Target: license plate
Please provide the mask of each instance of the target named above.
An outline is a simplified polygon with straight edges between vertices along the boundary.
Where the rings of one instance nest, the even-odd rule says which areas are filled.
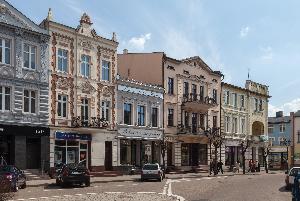
[[[82,174],[79,172],[72,172],[72,174],[77,175]]]

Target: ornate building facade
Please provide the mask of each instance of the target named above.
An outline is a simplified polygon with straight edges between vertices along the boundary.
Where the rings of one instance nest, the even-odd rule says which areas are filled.
[[[49,112],[50,116],[49,120],[50,128],[50,166],[53,167],[58,163],[63,163],[82,162],[93,171],[113,170],[113,167],[117,165],[116,113],[115,107],[116,103],[116,93],[115,80],[117,72],[117,68],[116,53],[118,44],[116,41],[116,35],[113,33],[112,39],[107,39],[97,35],[96,31],[92,28],[92,23],[90,17],[84,13],[77,28],[73,28],[53,21],[52,16],[52,12],[50,9],[47,19],[42,22],[43,27],[48,30],[51,37],[50,44],[50,75]]]
[[[136,81],[119,78],[117,81],[118,85],[117,101],[118,117],[117,123],[118,125],[118,144],[119,166],[125,166],[130,165],[141,166],[147,162],[154,163],[158,163],[162,164],[162,154],[161,144],[163,137],[163,100],[164,88],[153,85],[146,84]]]
[[[49,159],[49,130],[47,126],[48,122],[48,48],[49,36],[46,31],[41,28],[4,0],[0,0],[0,155],[3,156],[8,164],[13,164],[23,169],[41,168],[43,166],[47,166],[46,163]]]
[[[269,95],[268,86],[257,83],[250,80],[247,80],[244,88],[236,86],[226,83],[222,83],[221,130],[225,136],[225,140],[224,144],[225,148],[225,165],[232,166],[238,161],[242,163],[241,144],[242,141],[250,140],[250,145],[245,155],[247,160],[258,160],[262,164],[264,163],[263,158],[263,149],[268,143],[268,103]]]

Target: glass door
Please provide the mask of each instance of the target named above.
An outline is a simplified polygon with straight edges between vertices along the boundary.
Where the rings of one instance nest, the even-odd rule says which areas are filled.
[[[79,163],[81,163],[85,166],[87,167],[88,163],[88,144],[86,143],[82,143],[81,141],[80,145],[79,158]]]

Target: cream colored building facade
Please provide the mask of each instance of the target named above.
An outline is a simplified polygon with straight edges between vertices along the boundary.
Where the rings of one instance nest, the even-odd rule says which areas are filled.
[[[117,48],[118,44],[114,32],[111,40],[98,36],[96,32],[92,27],[92,22],[89,16],[84,13],[77,28],[73,28],[53,21],[52,13],[50,9],[47,19],[42,22],[43,27],[48,30],[51,37],[49,57],[50,57],[49,113],[50,135],[50,168],[59,163],[84,162],[92,171],[113,170],[113,166],[117,166],[116,114],[116,87],[115,78],[117,74]]]
[[[268,86],[257,83],[250,80],[247,80],[244,88],[236,86],[226,83],[222,83],[222,104],[221,115],[222,121],[221,125],[222,132],[225,136],[224,149],[225,147],[225,165],[234,165],[237,161],[242,162],[241,147],[241,142],[247,139],[251,140],[250,146],[247,150],[246,155],[246,160],[251,160],[249,159],[258,160],[263,165],[263,148],[268,142],[268,99],[270,98],[268,90]]]
[[[291,154],[292,152],[291,156],[290,161],[291,159],[291,164],[294,166],[299,166],[300,164],[300,110],[296,111],[298,112],[291,112],[290,117],[291,115],[291,122],[292,134],[292,138],[291,149],[292,147]]]

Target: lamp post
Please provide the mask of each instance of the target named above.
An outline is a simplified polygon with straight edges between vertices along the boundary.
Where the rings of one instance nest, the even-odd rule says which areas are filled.
[[[282,142],[281,140],[281,145],[286,146],[287,150],[286,148],[287,156],[286,162],[287,166],[287,171],[289,169],[288,165],[288,161],[289,155],[288,157],[289,153],[289,150],[288,149],[291,143],[291,140],[289,139],[283,138]]]

